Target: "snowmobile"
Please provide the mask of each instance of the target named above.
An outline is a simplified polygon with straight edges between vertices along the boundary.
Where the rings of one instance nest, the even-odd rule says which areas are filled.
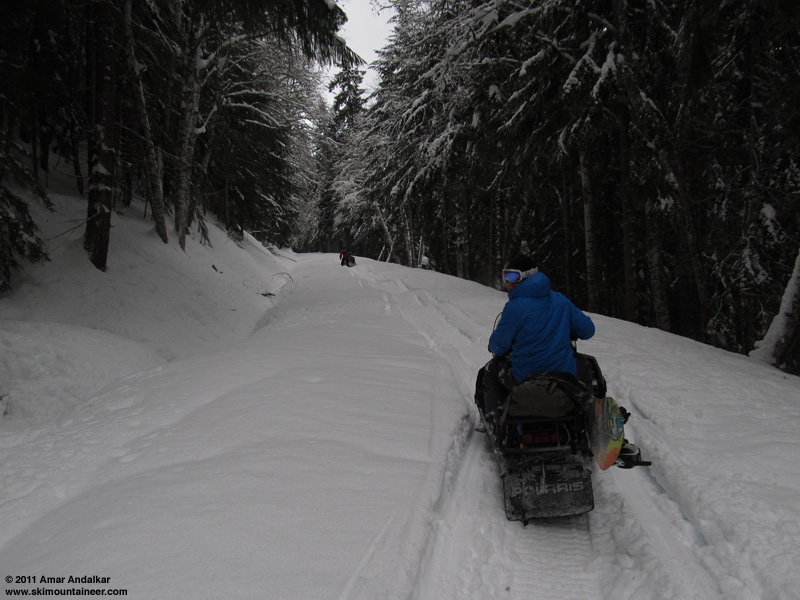
[[[341,265],[344,266],[351,267],[355,266],[356,263],[355,258],[352,254],[347,254],[342,257],[341,261]]]
[[[606,384],[595,357],[575,352],[579,367],[578,378],[568,373],[545,373],[532,376],[523,381],[509,393],[496,419],[486,419],[482,406],[478,406],[484,429],[489,435],[494,453],[500,466],[507,520],[527,522],[535,518],[574,516],[591,511],[594,507],[592,483],[592,463],[597,461],[603,469],[613,464],[623,469],[652,464],[642,460],[640,449],[623,439],[622,425],[630,414],[606,396]]]

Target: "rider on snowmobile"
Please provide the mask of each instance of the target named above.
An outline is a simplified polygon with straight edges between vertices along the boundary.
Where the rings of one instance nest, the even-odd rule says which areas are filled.
[[[520,255],[507,262],[502,272],[509,299],[505,306],[500,319],[489,340],[489,349],[494,357],[479,371],[476,385],[475,400],[490,428],[494,429],[499,411],[509,394],[521,382],[532,375],[543,373],[566,373],[584,380],[585,373],[580,374],[572,341],[576,339],[589,339],[595,334],[595,327],[592,320],[563,295],[551,290],[549,279],[539,271],[536,262],[530,256]],[[625,439],[616,464],[624,468],[651,464],[641,460],[641,450]],[[620,406],[625,421],[630,413]],[[591,381],[583,381],[592,389]]]
[[[535,260],[528,256],[520,255],[508,261],[502,273],[509,299],[504,308],[501,318],[489,340],[489,349],[494,357],[479,371],[475,397],[487,418],[491,421],[508,394],[517,384],[534,373],[566,372],[576,376],[577,368],[572,339],[589,339],[595,334],[595,327],[591,319],[562,294],[552,291],[548,277],[539,271]]]

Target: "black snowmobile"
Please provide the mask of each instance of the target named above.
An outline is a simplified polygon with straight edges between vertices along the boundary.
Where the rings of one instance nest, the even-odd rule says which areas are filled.
[[[525,523],[534,518],[573,516],[588,512],[595,508],[591,477],[594,461],[591,445],[593,420],[591,411],[595,398],[606,398],[606,383],[595,357],[575,352],[579,371],[577,378],[568,373],[545,373],[532,376],[522,382],[507,396],[496,420],[487,419],[480,401],[478,406],[483,426],[488,434],[500,467],[507,519]],[[625,443],[615,465],[624,468],[651,464],[641,460],[641,453],[635,445]],[[621,408],[624,421],[630,413]],[[482,386],[479,373],[478,390]]]

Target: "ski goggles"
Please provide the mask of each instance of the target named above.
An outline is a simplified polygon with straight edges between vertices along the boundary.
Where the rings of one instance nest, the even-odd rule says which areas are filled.
[[[538,268],[534,267],[534,268],[526,271],[522,271],[514,269],[503,269],[502,274],[503,280],[510,283],[518,283],[527,278],[538,273]]]

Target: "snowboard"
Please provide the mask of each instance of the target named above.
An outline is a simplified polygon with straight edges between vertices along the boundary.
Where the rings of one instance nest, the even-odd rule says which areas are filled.
[[[615,400],[609,396],[604,398],[594,398],[589,414],[591,423],[590,448],[601,470],[605,470],[614,465],[623,443],[624,435],[624,423],[623,416]]]

